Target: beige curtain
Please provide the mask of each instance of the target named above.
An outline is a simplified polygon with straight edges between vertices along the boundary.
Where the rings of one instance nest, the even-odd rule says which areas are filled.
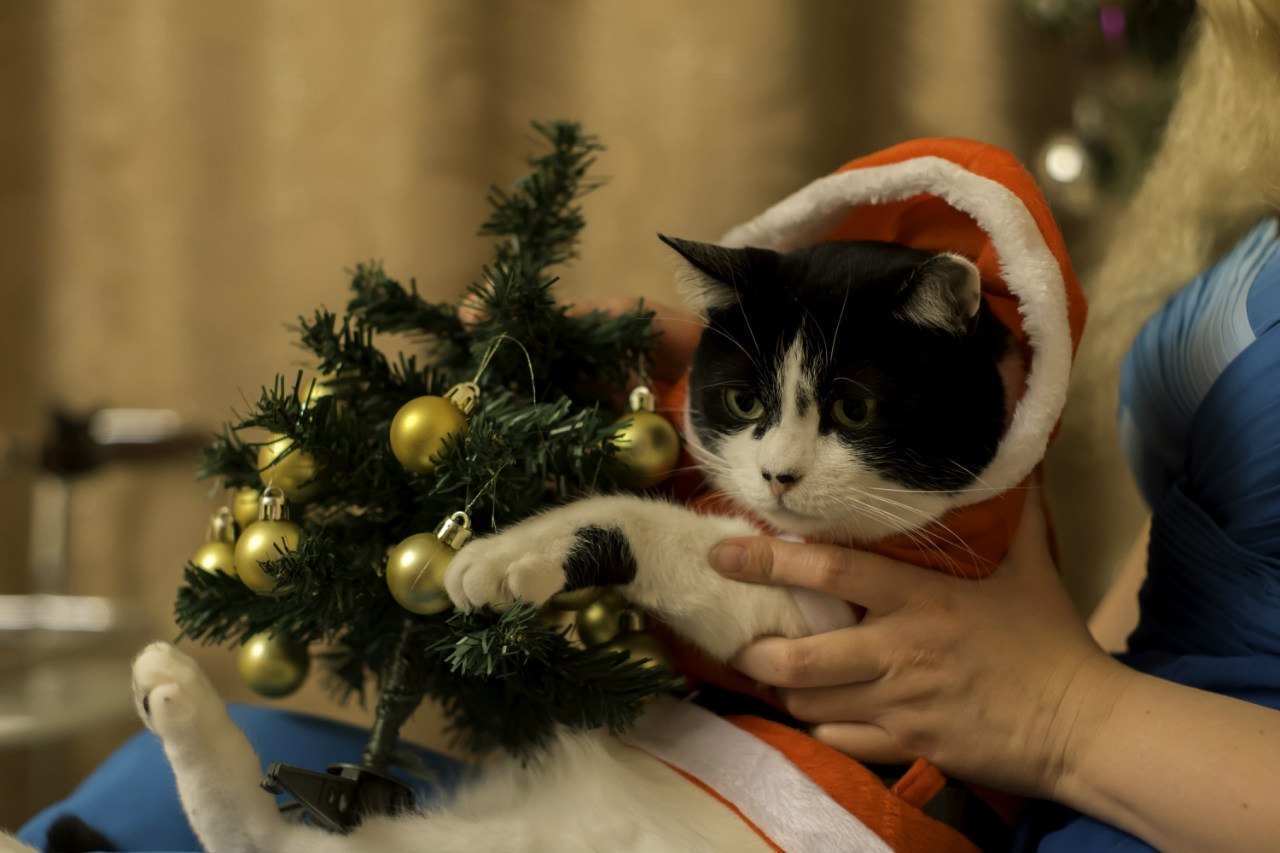
[[[0,430],[35,435],[54,402],[82,411],[100,405],[173,408],[197,428],[210,430],[278,371],[307,366],[282,324],[322,303],[338,309],[344,301],[344,267],[374,257],[439,300],[458,297],[489,255],[474,231],[486,214],[485,187],[519,175],[531,118],[579,119],[609,145],[598,170],[610,183],[586,202],[588,226],[580,261],[566,271],[561,291],[567,301],[629,293],[671,300],[667,258],[654,232],[708,239],[847,159],[913,135],[977,136],[1029,157],[1049,129],[1067,122],[1070,69],[1056,42],[1025,25],[1015,0],[833,2],[774,0],[550,0],[514,2],[487,0],[117,0],[12,0],[0,5],[0,172],[6,192],[1,200]],[[73,487],[70,590],[141,601],[150,636],[172,635],[171,605],[181,565],[200,543],[206,518],[222,497],[194,481],[189,458],[144,468],[106,468]],[[16,766],[58,764],[0,823],[11,826],[66,787],[128,727],[82,743],[3,753]],[[27,478],[0,480],[0,592],[24,587]],[[224,649],[202,652],[229,697],[249,699]],[[338,714],[314,682],[285,705]],[[436,721],[423,711],[412,734],[432,740]]]

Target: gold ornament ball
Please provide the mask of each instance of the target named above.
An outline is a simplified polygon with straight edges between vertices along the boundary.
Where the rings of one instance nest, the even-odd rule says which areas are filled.
[[[395,546],[389,554],[386,569],[386,580],[390,591],[397,602],[411,612],[422,615],[431,615],[443,612],[453,606],[444,589],[444,575],[449,564],[457,552],[431,533],[422,533],[410,536]]]
[[[390,429],[390,446],[397,460],[409,471],[420,474],[429,474],[434,471],[444,448],[445,439],[452,437],[455,442],[466,436],[468,428],[466,415],[456,404],[441,396],[421,396],[403,405],[394,417]]]
[[[621,595],[613,591],[607,591],[578,612],[575,621],[577,635],[584,645],[593,646],[609,642],[622,632],[629,604]]]
[[[622,467],[622,480],[628,485],[639,488],[648,488],[659,484],[669,476],[678,464],[680,453],[680,442],[678,434],[670,422],[654,412],[641,410],[632,412],[628,415],[625,423],[620,423],[612,438],[618,449],[615,459]]]
[[[310,657],[306,645],[290,643],[268,632],[252,636],[239,651],[237,663],[240,675],[254,691],[267,698],[278,698],[286,696],[296,690],[306,678],[310,664]]]
[[[287,436],[272,433],[271,440],[259,448],[257,459],[259,474],[264,486],[274,485],[281,489],[287,499],[293,502],[304,502],[316,496],[320,490],[320,483],[314,479],[320,470],[314,455],[300,450],[289,452],[294,442]]]
[[[204,571],[211,573],[221,572],[234,577],[238,575],[235,566],[235,549],[231,543],[223,541],[211,541],[202,546],[191,559],[191,562]]]
[[[258,520],[261,495],[259,490],[247,486],[238,490],[233,498],[232,510],[235,521],[240,531],[244,531],[248,526]]]
[[[286,551],[296,550],[301,537],[301,529],[295,522],[280,520],[259,520],[248,526],[241,535],[235,546],[234,568],[241,580],[252,590],[262,593],[274,590],[277,580],[262,569],[261,563],[279,559],[280,555],[276,546]]]
[[[640,662],[645,669],[653,669],[661,666],[671,670],[671,665],[667,650],[652,634],[645,632],[624,632],[603,647],[605,651],[624,651],[629,653],[633,661]]]
[[[308,382],[304,382],[299,390],[302,398],[301,403],[304,410],[322,398],[332,396],[334,392],[333,388],[328,383],[334,380],[328,376],[320,376]]]
[[[549,602],[552,608],[563,611],[581,611],[599,598],[603,592],[602,587],[591,586],[569,591],[564,591],[554,594]]]
[[[304,382],[299,392],[301,397],[302,408],[304,412],[324,397],[335,397],[333,405],[333,411],[340,419],[347,416],[350,408],[348,402],[344,397],[351,393],[350,383],[346,383],[346,388],[340,380],[340,376],[326,375],[320,376],[309,382]],[[344,392],[341,396],[336,395],[339,388]]]

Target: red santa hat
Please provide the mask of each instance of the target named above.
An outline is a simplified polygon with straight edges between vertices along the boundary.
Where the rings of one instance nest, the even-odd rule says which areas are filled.
[[[1026,384],[995,457],[980,475],[983,487],[959,498],[957,506],[976,503],[1022,483],[1041,461],[1065,405],[1071,362],[1085,322],[1086,304],[1047,203],[1029,173],[1007,151],[971,140],[930,138],[910,141],[850,162],[835,173],[816,180],[725,235],[721,242],[727,246],[757,246],[782,251],[830,240],[872,240],[892,242],[928,251],[961,253],[979,268],[986,304],[1021,344],[1027,363]]]

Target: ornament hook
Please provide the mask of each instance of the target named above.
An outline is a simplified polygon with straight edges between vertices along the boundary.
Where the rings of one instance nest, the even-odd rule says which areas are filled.
[[[207,542],[225,542],[235,544],[235,520],[231,509],[225,506],[218,509],[211,518],[208,531]]]
[[[460,409],[464,415],[469,415],[475,408],[480,396],[481,391],[477,383],[473,381],[466,381],[454,385],[446,393],[444,397]]]
[[[442,543],[456,550],[462,547],[472,536],[469,518],[465,512],[459,511],[454,513],[440,523],[434,532],[436,536]]]
[[[289,519],[289,509],[283,490],[277,486],[271,485],[266,488],[262,494],[258,518],[260,520],[277,521]]]
[[[629,407],[632,412],[645,411],[652,412],[656,412],[656,397],[650,388],[645,385],[639,385],[630,392],[629,399]]]

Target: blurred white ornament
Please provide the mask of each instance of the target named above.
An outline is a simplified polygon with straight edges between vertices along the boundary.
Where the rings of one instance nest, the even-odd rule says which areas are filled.
[[[1065,132],[1051,136],[1041,148],[1034,162],[1035,171],[1051,204],[1061,211],[1078,215],[1089,212],[1098,201],[1097,169],[1092,154],[1082,140],[1073,133]]]

